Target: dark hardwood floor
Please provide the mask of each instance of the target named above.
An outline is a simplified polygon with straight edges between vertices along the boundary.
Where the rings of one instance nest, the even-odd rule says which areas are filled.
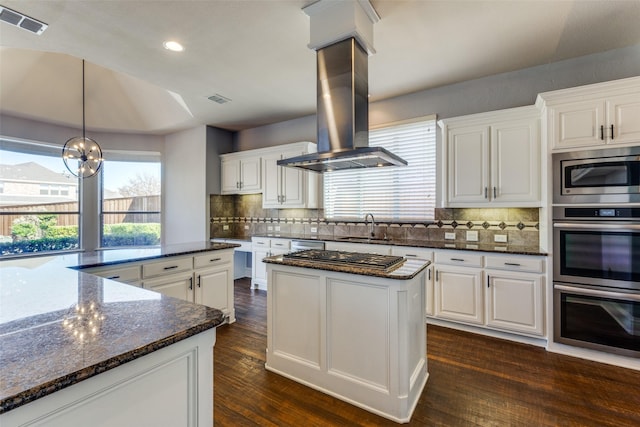
[[[429,379],[409,425],[418,426],[640,426],[640,372],[546,352],[540,348],[429,325],[427,346]],[[218,328],[214,356],[214,423],[219,426],[391,426],[395,423],[265,370],[266,328],[266,292],[250,289],[249,279],[235,281],[236,323]]]

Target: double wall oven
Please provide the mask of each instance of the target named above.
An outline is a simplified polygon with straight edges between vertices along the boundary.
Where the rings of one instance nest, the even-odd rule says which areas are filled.
[[[613,149],[574,153],[554,154],[553,261],[554,301],[554,341],[633,357],[640,357],[640,202],[640,147],[625,149]]]

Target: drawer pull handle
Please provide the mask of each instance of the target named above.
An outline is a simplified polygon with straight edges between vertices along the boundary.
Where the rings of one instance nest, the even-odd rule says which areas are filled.
[[[519,263],[515,263],[505,262],[504,265],[510,266],[514,266],[519,267],[522,265]]]
[[[414,254],[405,254],[406,257],[411,257],[415,258],[418,256]]]
[[[120,278],[120,275],[113,275],[115,276],[110,276],[106,278],[108,279],[116,279]]]
[[[451,261],[463,262],[466,260],[459,258],[450,258]]]
[[[164,270],[169,270],[179,268],[177,267],[179,266],[176,265],[172,266],[164,267]]]
[[[197,281],[197,285],[200,289],[201,285],[201,275],[198,275]]]
[[[273,245],[275,246],[284,246],[284,244],[277,243],[275,244]]]
[[[604,140],[604,127],[602,124],[600,127],[600,139],[603,140]]]
[[[189,290],[193,290],[193,277],[190,277],[189,280]]]
[[[611,131],[611,140],[615,139],[614,138],[614,126],[612,123],[610,127]]]
[[[216,262],[221,260],[221,258],[213,258],[215,259],[210,259],[209,262]]]

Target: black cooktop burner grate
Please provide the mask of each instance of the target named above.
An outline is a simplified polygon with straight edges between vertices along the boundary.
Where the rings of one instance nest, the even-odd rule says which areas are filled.
[[[386,271],[396,266],[404,261],[403,257],[397,256],[349,252],[326,250],[318,250],[312,249],[286,254],[282,256],[285,258],[312,261],[342,265],[352,265],[382,270]]]

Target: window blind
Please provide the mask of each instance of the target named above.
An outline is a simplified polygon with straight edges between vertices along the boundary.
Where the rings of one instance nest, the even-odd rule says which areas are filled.
[[[402,220],[412,221],[433,219],[434,214],[436,190],[436,132],[434,115],[428,118],[410,123],[396,124],[369,131],[369,145],[383,147],[396,154],[408,162],[408,166],[361,169],[324,173],[324,201],[325,217],[332,219],[362,219],[369,212],[374,214],[377,219]]]

